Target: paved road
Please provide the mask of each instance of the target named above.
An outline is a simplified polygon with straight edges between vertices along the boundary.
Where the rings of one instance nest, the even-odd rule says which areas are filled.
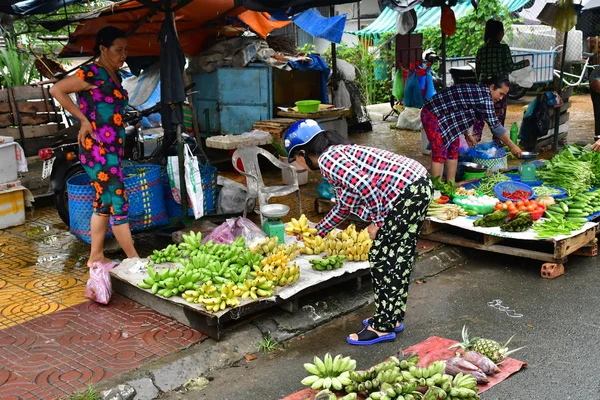
[[[357,359],[359,367],[367,367],[383,360],[398,350],[420,342],[432,335],[459,339],[462,326],[466,324],[473,333],[503,341],[516,334],[512,346],[528,346],[514,356],[530,364],[527,368],[482,395],[483,400],[600,399],[600,390],[596,367],[600,361],[597,343],[600,333],[598,278],[595,259],[575,258],[567,265],[567,274],[552,281],[539,278],[539,263],[520,259],[473,251],[466,265],[447,270],[421,285],[413,285],[410,290],[409,307],[406,321],[407,329],[394,342],[362,348],[347,345],[344,340],[346,334],[360,327],[360,320],[372,312],[370,307],[330,323],[286,344],[285,348],[271,356],[259,355],[258,359],[213,373],[206,388],[185,393],[172,393],[164,397],[169,400],[224,399],[279,399],[302,388],[299,382],[306,375],[301,364],[312,360],[313,354],[323,355],[327,352],[348,354]],[[518,318],[490,307],[487,302],[501,299],[503,304],[523,316]]]

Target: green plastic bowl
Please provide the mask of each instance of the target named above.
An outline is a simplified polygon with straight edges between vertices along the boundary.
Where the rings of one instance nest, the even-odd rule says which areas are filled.
[[[318,112],[319,110],[319,106],[321,103],[321,101],[315,100],[304,100],[302,101],[298,101],[294,104],[297,106],[299,113],[311,113]]]
[[[452,200],[456,204],[460,206],[466,210],[471,210],[476,212],[480,215],[482,215],[489,214],[494,212],[495,205],[488,206],[464,204],[461,200],[456,198]]]

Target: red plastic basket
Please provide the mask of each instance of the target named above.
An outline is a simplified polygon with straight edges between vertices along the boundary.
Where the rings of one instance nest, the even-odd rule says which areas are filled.
[[[537,210],[533,212],[529,212],[533,221],[539,220],[544,214],[546,210],[546,207],[540,204],[538,204],[538,208]],[[513,219],[518,212],[517,210],[516,212],[510,213],[509,216],[510,219]]]

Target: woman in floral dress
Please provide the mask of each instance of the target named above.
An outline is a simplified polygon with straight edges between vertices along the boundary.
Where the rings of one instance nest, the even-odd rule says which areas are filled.
[[[113,225],[113,232],[126,255],[130,258],[138,256],[133,243],[128,221],[128,210],[129,206],[125,192],[121,162],[124,150],[125,130],[123,123],[123,115],[128,102],[128,94],[122,86],[119,70],[123,65],[127,56],[127,40],[124,32],[109,25],[97,33],[95,51],[98,58],[92,64],[83,66],[73,75],[55,84],[50,91],[53,96],[68,111],[82,123],[77,139],[80,146],[80,161],[95,189],[94,213],[91,220],[91,250],[87,267],[92,267],[95,262],[106,263],[111,261],[104,256],[104,240],[111,218]],[[77,92],[79,97],[78,105],[74,104],[68,94]]]

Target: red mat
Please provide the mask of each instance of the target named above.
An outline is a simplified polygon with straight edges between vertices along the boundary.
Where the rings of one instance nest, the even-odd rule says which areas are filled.
[[[457,343],[456,341],[444,338],[433,336],[418,344],[404,350],[405,354],[412,352],[418,354],[420,359],[419,366],[424,367],[437,360],[445,360],[454,356],[456,349],[447,350],[448,348]],[[527,364],[518,360],[509,357],[500,367],[501,372],[492,376],[488,376],[489,383],[484,385],[478,385],[481,393],[500,383],[516,372],[527,366]],[[307,388],[286,397],[281,400],[304,400],[309,399],[313,400],[315,395],[319,392]]]

